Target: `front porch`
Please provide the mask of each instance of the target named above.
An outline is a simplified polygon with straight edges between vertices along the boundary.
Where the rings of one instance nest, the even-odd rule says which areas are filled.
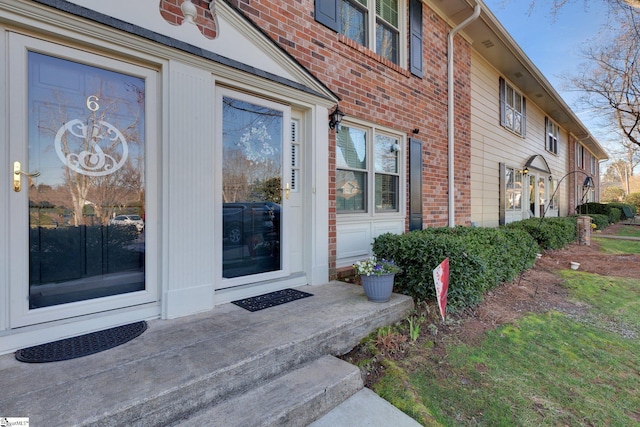
[[[346,353],[363,338],[378,327],[403,320],[414,305],[409,297],[394,294],[388,303],[368,303],[361,287],[340,282],[332,282],[326,285],[299,288],[315,296],[252,313],[232,304],[225,304],[205,313],[172,320],[151,320],[147,331],[137,338],[119,347],[79,359],[43,364],[27,364],[16,361],[13,354],[0,356],[0,379],[3,389],[0,399],[0,417],[29,417],[31,425],[66,426],[72,425],[129,426],[206,425],[234,426],[261,425],[308,425],[363,388],[358,369],[332,356]]]

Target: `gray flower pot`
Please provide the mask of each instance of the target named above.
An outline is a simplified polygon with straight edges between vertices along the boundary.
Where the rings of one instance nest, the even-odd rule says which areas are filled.
[[[361,282],[365,293],[369,300],[373,302],[380,302],[380,303],[389,301],[393,288],[394,278],[395,274],[388,274],[379,276],[373,275],[369,276],[361,275]]]

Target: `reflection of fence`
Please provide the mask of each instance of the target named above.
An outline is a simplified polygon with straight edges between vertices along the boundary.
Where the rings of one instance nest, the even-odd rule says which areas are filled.
[[[144,244],[134,225],[128,226],[97,226],[86,226],[51,228],[39,227],[30,228],[30,286],[76,279],[138,269],[143,271],[144,265]]]

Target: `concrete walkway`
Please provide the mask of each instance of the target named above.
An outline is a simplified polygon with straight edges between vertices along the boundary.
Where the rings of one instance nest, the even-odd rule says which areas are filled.
[[[420,427],[419,423],[396,408],[388,402],[380,397],[370,389],[364,388],[320,419],[309,426],[312,427]]]
[[[623,240],[636,241],[640,241],[640,237],[629,236],[611,235],[595,233],[591,234],[591,238],[601,238],[612,239]]]
[[[118,347],[79,359],[43,364],[18,363],[13,354],[0,356],[0,417],[29,417],[32,426],[120,426],[223,425],[227,427],[255,425],[306,426],[319,419],[327,425],[410,426],[412,420],[369,391],[362,392],[362,380],[358,369],[332,356],[346,353],[376,328],[404,320],[414,305],[409,297],[394,294],[388,303],[370,303],[359,286],[338,282],[320,286],[299,288],[315,296],[252,313],[231,304],[225,304],[205,313],[173,320],[150,320],[148,329],[139,337]],[[357,424],[370,419],[370,424]]]

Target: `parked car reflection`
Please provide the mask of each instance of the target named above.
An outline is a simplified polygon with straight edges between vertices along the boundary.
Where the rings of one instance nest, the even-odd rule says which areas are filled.
[[[124,226],[129,225],[135,225],[138,232],[142,232],[144,228],[144,222],[142,218],[138,215],[118,215],[110,220],[109,223],[111,225],[120,225]]]
[[[223,233],[225,245],[255,245],[256,239],[261,241],[279,239],[280,217],[280,206],[272,202],[237,202],[223,204]]]

